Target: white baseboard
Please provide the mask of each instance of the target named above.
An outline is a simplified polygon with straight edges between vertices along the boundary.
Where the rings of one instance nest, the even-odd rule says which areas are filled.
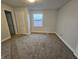
[[[30,32],[33,33],[46,33],[44,34],[51,33],[51,34],[54,33],[56,32],[43,32],[35,31]]]
[[[56,34],[64,43],[73,53],[78,59],[78,55],[76,53],[72,47],[71,49],[71,46],[65,41],[64,41],[60,35],[56,33]]]
[[[32,33],[23,33],[23,35],[30,35]],[[15,34],[18,35],[20,35],[20,33]],[[22,34],[21,33],[21,35],[22,35]]]
[[[12,37],[9,36],[1,40],[1,43],[5,41],[10,39]]]

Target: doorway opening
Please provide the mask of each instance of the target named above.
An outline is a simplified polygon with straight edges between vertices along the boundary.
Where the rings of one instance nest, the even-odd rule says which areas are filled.
[[[8,25],[10,33],[11,36],[15,35],[15,31],[13,22],[12,15],[11,11],[9,11],[5,10],[5,13]]]

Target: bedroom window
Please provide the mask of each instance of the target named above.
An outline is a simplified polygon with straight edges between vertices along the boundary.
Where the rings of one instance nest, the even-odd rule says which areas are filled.
[[[33,23],[34,27],[42,27],[43,25],[43,14],[39,13],[41,14],[33,14]]]

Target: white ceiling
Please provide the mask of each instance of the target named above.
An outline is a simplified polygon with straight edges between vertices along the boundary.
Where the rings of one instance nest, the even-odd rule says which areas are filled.
[[[30,9],[58,9],[59,8],[69,1],[71,0],[36,0],[36,2],[34,3],[30,3],[26,0],[3,0],[0,2],[7,3],[7,4],[12,6],[15,7],[26,7],[26,6]]]

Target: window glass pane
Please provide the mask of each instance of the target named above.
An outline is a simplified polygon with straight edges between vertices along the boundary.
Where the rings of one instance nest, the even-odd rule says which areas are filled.
[[[40,21],[34,21],[34,25],[35,27],[39,27],[43,26],[43,23]]]
[[[43,15],[41,14],[33,14],[33,20],[42,20],[43,19]]]

